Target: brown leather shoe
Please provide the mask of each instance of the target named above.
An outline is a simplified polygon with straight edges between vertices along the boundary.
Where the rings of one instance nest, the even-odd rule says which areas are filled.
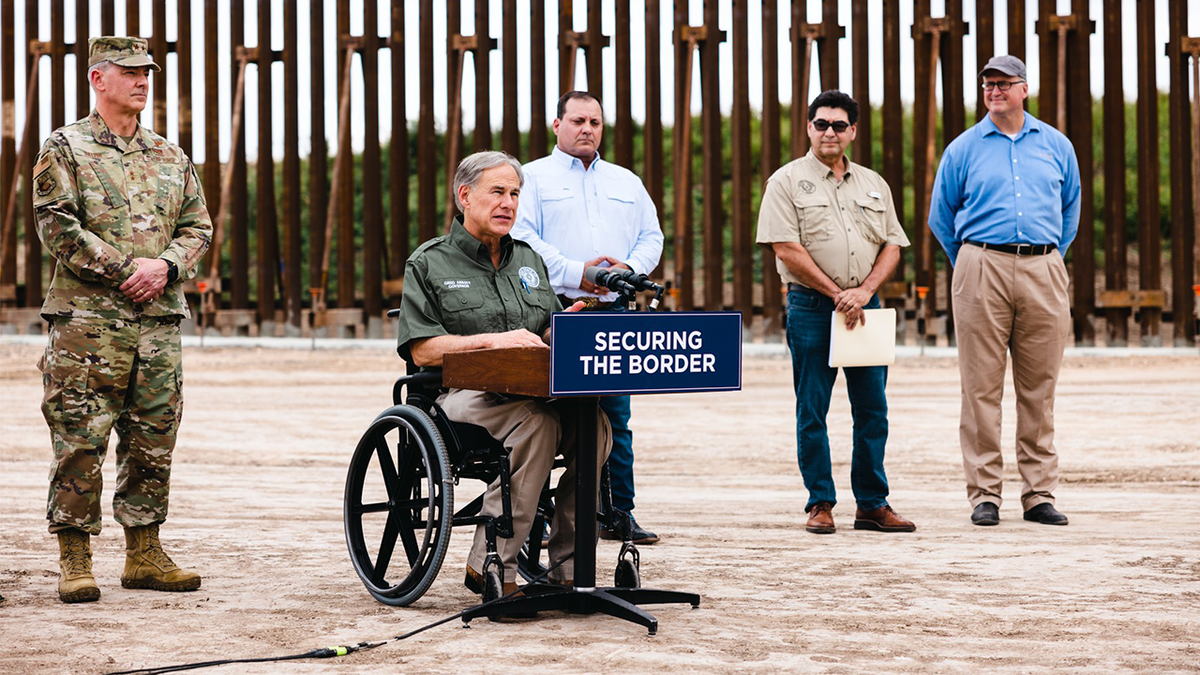
[[[833,505],[825,502],[819,502],[810,509],[809,516],[806,525],[806,530],[811,533],[820,534],[830,534],[835,533],[836,529],[832,515],[832,511]]]
[[[477,594],[482,595],[485,587],[483,575],[475,570],[468,564],[465,569],[465,573],[464,584],[468,589]],[[505,581],[503,585],[503,589],[500,595],[506,595],[517,590],[518,586],[516,582]]]
[[[856,510],[854,529],[859,530],[872,530],[886,532],[911,532],[916,530],[915,524],[901,517],[888,505],[884,505],[878,508],[866,512],[860,508]]]

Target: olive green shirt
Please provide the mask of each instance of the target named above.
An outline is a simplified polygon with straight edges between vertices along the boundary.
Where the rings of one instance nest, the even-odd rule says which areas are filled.
[[[494,267],[489,250],[463,227],[461,216],[452,223],[450,234],[432,239],[419,247],[409,258],[406,265],[397,339],[399,355],[410,362],[413,341],[446,335],[470,335],[505,332],[523,328],[540,335],[549,327],[551,314],[563,309],[548,280],[548,274],[543,260],[528,244],[505,235],[501,241],[501,259],[499,268]]]
[[[799,243],[823,272],[841,289],[859,287],[870,273],[884,245],[908,246],[909,242],[897,218],[889,187],[879,174],[846,159],[847,169],[840,184],[834,177],[833,170],[816,158],[810,149],[808,154],[781,167],[768,179],[759,212],[757,243],[767,246],[779,242]],[[776,267],[784,281],[803,285],[801,280],[778,258]]]
[[[134,319],[140,316],[190,316],[181,282],[193,277],[212,238],[212,225],[193,164],[180,148],[141,126],[128,144],[116,136],[94,109],[88,117],[56,130],[45,143],[33,171],[34,201],[38,233],[44,246],[58,261],[42,311],[43,316]],[[137,304],[117,289],[136,269],[134,258],[161,258],[174,263],[179,275],[155,301]]]

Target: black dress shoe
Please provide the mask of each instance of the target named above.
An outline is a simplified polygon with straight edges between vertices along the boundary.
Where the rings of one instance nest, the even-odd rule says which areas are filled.
[[[1035,506],[1024,513],[1024,520],[1043,524],[1064,526],[1068,524],[1068,517],[1063,514],[1056,509],[1053,504],[1046,502]]]
[[[636,545],[650,545],[660,541],[660,537],[654,533],[643,529],[630,515],[631,533],[631,542]],[[617,541],[621,541],[620,535],[614,530],[600,528],[599,535],[601,539]]]
[[[990,502],[982,502],[975,507],[971,516],[971,520],[975,525],[984,526],[993,526],[998,524],[1000,519],[998,505]]]

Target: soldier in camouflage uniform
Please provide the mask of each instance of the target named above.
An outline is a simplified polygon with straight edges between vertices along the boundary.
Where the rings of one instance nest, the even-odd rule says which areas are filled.
[[[126,529],[127,557],[121,581],[124,587],[176,591],[196,590],[201,576],[178,568],[162,550],[157,531],[167,514],[171,460],[182,410],[180,320],[190,315],[180,283],[193,276],[210,242],[212,226],[193,165],[180,148],[137,124],[137,115],[145,108],[149,70],[160,70],[147,53],[145,39],[101,36],[90,40],[88,78],[96,94],[96,107],[88,117],[54,132],[43,147],[34,170],[34,199],[39,237],[58,262],[41,314],[51,323],[49,345],[39,365],[44,379],[43,414],[50,427],[53,449],[47,517],[60,545],[60,598],[65,602],[96,601],[101,593],[91,573],[90,535],[100,533],[101,470],[111,429],[116,428],[118,474],[114,497],[114,518]]]

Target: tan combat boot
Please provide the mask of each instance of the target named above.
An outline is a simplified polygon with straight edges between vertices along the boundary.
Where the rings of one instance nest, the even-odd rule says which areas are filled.
[[[159,539],[158,524],[124,529],[127,544],[125,566],[121,578],[122,587],[134,589],[150,589],[162,591],[193,591],[201,586],[201,577],[193,572],[180,569],[167,555],[163,550]]]
[[[60,554],[60,576],[58,590],[61,602],[72,603],[97,601],[101,594],[92,573],[92,553],[90,547],[90,535],[78,529],[71,528],[57,532]]]

